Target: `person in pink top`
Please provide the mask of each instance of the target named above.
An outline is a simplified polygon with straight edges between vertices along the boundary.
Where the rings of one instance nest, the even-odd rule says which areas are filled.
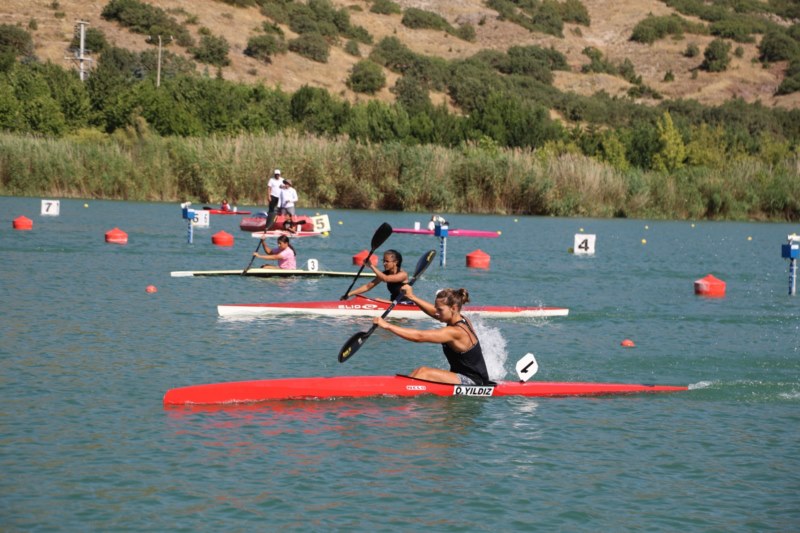
[[[278,260],[278,265],[264,265],[260,268],[273,268],[288,269],[292,270],[296,269],[296,254],[295,250],[290,243],[289,237],[282,235],[277,238],[278,247],[271,249],[267,249],[264,243],[264,248],[268,255],[264,255],[254,252],[255,257],[266,260]]]

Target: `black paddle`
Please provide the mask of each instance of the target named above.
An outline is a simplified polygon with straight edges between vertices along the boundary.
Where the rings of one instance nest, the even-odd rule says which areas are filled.
[[[362,263],[361,267],[358,271],[350,286],[339,300],[346,299],[349,293],[375,250],[379,247],[391,236],[393,229],[389,224],[384,222],[375,232],[372,238],[371,245],[371,249]]]
[[[269,214],[267,218],[265,227],[265,231],[269,231],[271,226],[273,225],[277,217],[277,212],[274,211]],[[247,267],[243,270],[241,275],[245,275],[251,267],[255,259],[255,255],[252,255],[251,259]],[[264,244],[264,239],[260,239],[255,249],[254,254],[258,252],[260,246],[264,245],[265,250],[266,252],[266,248]]]
[[[378,326],[374,323],[371,328],[365,332],[359,332],[353,335],[342,347],[338,355],[338,361],[342,363],[349,359],[359,349],[375,330]],[[412,276],[406,284],[413,285],[417,278],[428,268],[436,254],[435,250],[429,250],[426,254],[421,257]],[[391,304],[381,316],[381,318],[385,318],[398,303],[403,296],[400,296],[395,300]]]

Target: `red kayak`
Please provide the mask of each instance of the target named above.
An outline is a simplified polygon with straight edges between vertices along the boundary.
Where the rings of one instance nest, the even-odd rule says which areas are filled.
[[[283,214],[278,216],[270,228],[266,228],[267,217],[265,213],[261,213],[262,216],[244,217],[240,223],[240,227],[241,231],[258,232],[269,230],[282,230],[286,218]],[[298,231],[311,232],[317,231],[312,220],[306,216],[295,216],[294,219]]]
[[[171,389],[164,395],[163,405],[212,404],[227,404],[248,403],[277,400],[349,398],[380,396],[408,397],[425,395],[490,397],[495,396],[556,397],[617,395],[647,393],[679,392],[688,390],[687,386],[606,383],[558,382],[535,382],[501,381],[492,386],[477,386],[453,385],[416,379],[402,375],[389,376],[352,376],[292,378],[235,382],[197,385]]]
[[[385,312],[391,304],[358,295],[348,300],[340,301],[294,302],[231,304],[218,305],[219,316],[230,317],[238,317],[277,314],[312,314],[332,316],[379,316]],[[476,306],[468,305],[463,307],[462,312],[468,316],[473,315],[495,318],[537,318],[561,316],[567,316],[569,312],[567,308],[547,307],[497,306],[489,305]],[[392,311],[392,318],[427,318],[426,314],[415,304],[398,304]]]

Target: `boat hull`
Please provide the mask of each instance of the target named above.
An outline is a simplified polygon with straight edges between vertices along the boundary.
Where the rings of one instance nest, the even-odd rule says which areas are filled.
[[[280,314],[309,314],[333,316],[380,316],[391,304],[363,297],[357,296],[352,299],[341,301],[293,302],[235,304],[218,305],[218,315],[225,317],[238,317]],[[565,308],[546,307],[488,306],[465,306],[461,312],[469,316],[476,315],[493,318],[539,318],[567,316],[569,311]],[[415,304],[398,304],[392,311],[392,318],[425,318],[429,317]]]
[[[448,237],[467,237],[490,238],[495,238],[499,237],[500,233],[496,231],[473,230],[461,229],[452,229],[448,231]],[[394,228],[392,233],[400,233],[420,235],[435,235],[435,231],[426,229],[398,228]]]
[[[344,272],[319,270],[315,271],[307,270],[290,269],[268,268],[251,268],[243,275],[253,277],[353,277],[357,274],[354,272]],[[174,271],[170,273],[172,277],[190,277],[213,276],[242,276],[242,270],[210,270],[206,271]],[[360,277],[375,277],[375,273],[362,273]]]
[[[257,232],[271,230],[279,230],[283,229],[283,225],[287,217],[279,214],[270,228],[266,228],[267,216],[261,216],[245,217],[240,222],[240,231]],[[300,215],[294,217],[294,222],[298,231],[310,232],[314,232],[315,228],[313,222],[308,216]]]
[[[328,237],[328,232],[312,232],[303,231],[293,232],[282,230],[270,230],[250,233],[253,238],[263,239],[275,237],[286,236],[290,238],[321,237]]]
[[[360,376],[314,377],[261,380],[197,385],[171,389],[166,392],[163,401],[164,405],[205,405],[250,403],[279,400],[349,398],[381,396],[408,397],[425,395],[490,397],[497,396],[554,397],[620,395],[632,394],[676,392],[689,390],[686,386],[613,383],[553,382],[530,382],[502,381],[493,386],[468,386],[439,383],[416,379],[401,375],[389,376]]]
[[[244,211],[236,210],[238,211],[229,210],[225,210],[213,208],[204,208],[203,210],[207,211],[211,214],[216,215],[250,215],[252,211]]]

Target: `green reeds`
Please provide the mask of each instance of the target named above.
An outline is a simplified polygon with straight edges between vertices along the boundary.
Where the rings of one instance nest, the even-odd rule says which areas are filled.
[[[740,158],[725,162],[724,168],[684,167],[671,173],[647,172],[637,169],[620,170],[604,162],[571,152],[561,153],[546,150],[504,149],[479,143],[450,149],[434,145],[412,146],[399,143],[361,144],[345,139],[328,139],[296,134],[245,134],[234,137],[166,138],[130,131],[109,136],[90,131],[62,140],[0,133],[0,195],[120,199],[146,201],[216,203],[224,199],[239,205],[266,205],[266,179],[279,167],[300,193],[299,207],[570,216],[655,218],[669,219],[800,220],[800,158],[796,155],[774,164],[754,158]]]

